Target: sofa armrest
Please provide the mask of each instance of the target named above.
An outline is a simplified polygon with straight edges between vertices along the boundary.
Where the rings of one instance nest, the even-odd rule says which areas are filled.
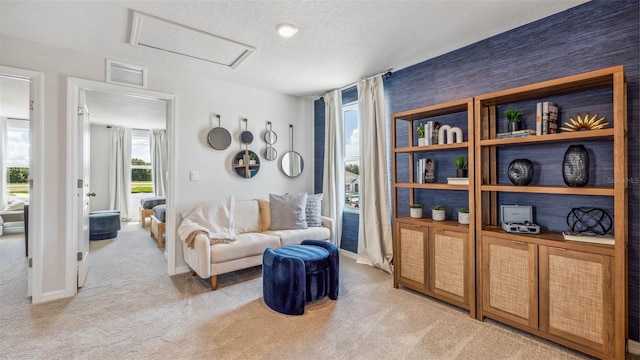
[[[322,221],[322,225],[330,230],[330,237],[329,241],[335,244],[334,239],[334,231],[335,223],[333,219],[325,216],[321,216]]]
[[[194,240],[194,248],[189,248],[183,240],[183,253],[185,262],[202,278],[209,278],[211,275],[211,247],[209,238],[204,234],[198,234]]]

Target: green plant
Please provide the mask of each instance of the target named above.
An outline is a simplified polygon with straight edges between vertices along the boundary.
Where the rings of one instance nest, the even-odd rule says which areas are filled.
[[[459,208],[458,211],[460,213],[469,213],[469,209],[467,208]]]
[[[512,109],[507,109],[504,114],[505,114],[505,116],[509,122],[518,122],[523,114],[524,113],[520,110]]]
[[[251,153],[249,157],[250,160],[256,160],[257,158],[256,154],[252,153]]]
[[[409,204],[410,208],[423,208],[423,205],[421,204],[410,204],[410,206]]]
[[[445,210],[445,206],[441,205],[432,205],[431,208],[433,210]]]
[[[467,167],[467,158],[463,156],[457,156],[453,158],[453,161],[457,169],[466,169]]]
[[[425,136],[425,124],[419,124],[417,127],[417,131],[416,129],[419,138],[424,138]]]

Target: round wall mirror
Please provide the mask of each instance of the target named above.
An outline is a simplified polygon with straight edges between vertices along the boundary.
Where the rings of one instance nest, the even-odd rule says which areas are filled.
[[[276,133],[270,130],[269,130],[265,132],[264,137],[264,141],[269,145],[273,145],[277,141],[277,137]]]
[[[299,176],[302,172],[304,167],[304,163],[301,155],[294,151],[289,151],[282,156],[281,163],[281,168],[284,173],[289,177],[295,177]]]
[[[225,128],[221,127],[220,122],[220,115],[215,115],[218,120],[218,126],[210,130],[207,137],[207,141],[212,148],[218,150],[223,150],[227,149],[230,145],[232,140],[229,132]]]
[[[277,157],[277,152],[275,148],[271,147],[267,147],[264,151],[263,155],[266,160],[271,161],[275,160]]]

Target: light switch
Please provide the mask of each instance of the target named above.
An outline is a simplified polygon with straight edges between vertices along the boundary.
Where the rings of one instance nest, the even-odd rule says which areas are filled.
[[[192,171],[194,170],[190,171],[190,179],[192,182],[196,182],[199,181],[199,172],[197,171]]]

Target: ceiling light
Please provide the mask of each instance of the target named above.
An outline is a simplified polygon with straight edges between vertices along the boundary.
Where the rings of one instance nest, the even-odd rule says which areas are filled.
[[[298,28],[295,26],[291,24],[283,23],[284,24],[279,24],[276,28],[279,34],[284,37],[290,37],[294,35],[298,32]]]

